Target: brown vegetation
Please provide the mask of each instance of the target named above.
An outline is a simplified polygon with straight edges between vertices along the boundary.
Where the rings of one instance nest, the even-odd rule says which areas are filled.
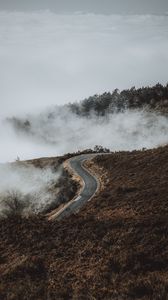
[[[168,291],[168,160],[168,146],[154,150],[127,152],[120,152],[105,156],[98,156],[94,158],[95,170],[101,170],[106,176],[102,177],[104,189],[77,214],[59,222],[49,222],[40,216],[26,219],[14,217],[0,222],[0,234],[1,238],[0,247],[0,299],[33,299],[41,300],[60,299],[111,299],[115,300],[134,299],[149,299],[156,300],[167,299]]]

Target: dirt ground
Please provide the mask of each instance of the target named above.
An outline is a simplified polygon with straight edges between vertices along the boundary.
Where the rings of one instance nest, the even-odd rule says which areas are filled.
[[[75,300],[104,299],[122,300],[129,299],[139,299],[164,300],[168,299],[168,146],[154,150],[127,152],[119,152],[109,155],[98,156],[94,161],[95,170],[100,171],[103,188],[79,213],[59,222],[49,222],[42,216],[31,217],[27,219],[13,218],[0,221],[0,299],[21,300],[27,299],[38,300],[48,300],[71,299]]]

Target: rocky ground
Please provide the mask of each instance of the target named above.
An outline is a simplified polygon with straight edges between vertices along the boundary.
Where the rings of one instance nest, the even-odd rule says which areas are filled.
[[[59,222],[49,222],[42,216],[37,216],[26,218],[10,218],[0,221],[0,299],[13,300],[17,299],[24,300],[30,299],[35,300],[84,299],[111,299],[115,300],[136,299],[150,299],[155,300],[167,299],[168,291],[168,155],[168,146],[153,150],[128,152],[119,152],[109,155],[98,156],[90,166],[101,178],[102,183],[100,192],[77,214]]]

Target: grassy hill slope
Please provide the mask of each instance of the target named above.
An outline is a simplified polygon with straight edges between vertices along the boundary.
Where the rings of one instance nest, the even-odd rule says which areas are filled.
[[[79,213],[59,222],[49,222],[42,217],[38,216],[26,219],[18,218],[0,220],[0,272],[1,276],[0,285],[0,299],[38,299],[48,300],[53,299],[142,299],[167,299],[168,289],[168,153],[168,146],[153,150],[128,152],[117,152],[110,155],[97,157],[89,167],[97,171],[102,181],[102,190]]]

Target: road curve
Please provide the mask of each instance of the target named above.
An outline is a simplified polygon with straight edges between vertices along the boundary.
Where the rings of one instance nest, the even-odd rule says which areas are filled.
[[[51,219],[58,220],[62,219],[62,218],[71,214],[72,213],[78,212],[81,207],[89,200],[93,197],[97,190],[99,186],[99,182],[97,178],[88,171],[83,165],[84,161],[85,161],[94,157],[96,155],[94,154],[81,154],[83,155],[75,156],[68,160],[69,165],[73,172],[74,173],[75,173],[81,178],[83,182],[83,186],[81,191],[79,195],[54,214]]]

